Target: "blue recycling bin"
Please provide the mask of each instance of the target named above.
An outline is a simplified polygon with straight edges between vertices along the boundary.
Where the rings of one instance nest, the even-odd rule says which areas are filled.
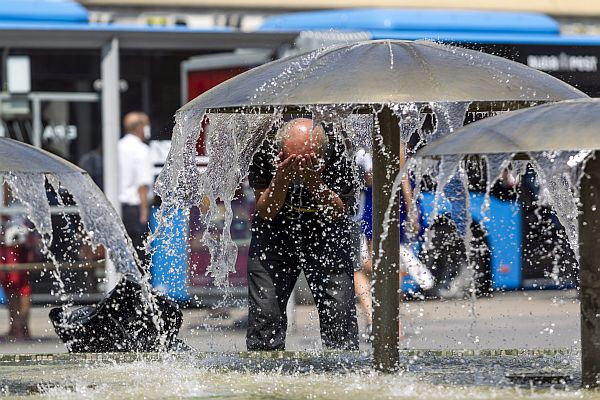
[[[188,227],[188,222],[187,218],[182,210],[174,210],[169,212],[167,216],[168,226],[162,231],[157,239],[153,241],[152,246],[153,253],[152,258],[152,286],[162,292],[168,297],[176,301],[187,301],[189,297],[187,289],[187,253],[186,234]],[[157,218],[158,208],[154,207],[151,213],[150,227],[152,232],[156,231],[158,225]]]

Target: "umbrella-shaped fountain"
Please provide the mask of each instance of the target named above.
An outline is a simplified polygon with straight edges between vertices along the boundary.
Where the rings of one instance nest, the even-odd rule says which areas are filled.
[[[52,227],[45,183],[46,179],[57,191],[61,188],[65,189],[71,194],[81,210],[82,221],[94,245],[102,245],[109,249],[110,256],[120,272],[135,279],[140,279],[140,274],[130,241],[124,240],[127,235],[115,211],[106,200],[104,196],[85,171],[63,159],[50,153],[8,138],[0,138],[0,172],[11,188],[13,193],[26,207],[30,219],[42,236],[45,245],[49,248],[52,241]]]
[[[136,257],[131,241],[119,217],[102,192],[85,171],[63,159],[40,149],[8,138],[0,138],[0,176],[8,185],[12,193],[26,208],[27,216],[41,235],[44,255],[53,262],[56,268],[55,276],[60,286],[59,294],[67,299],[59,269],[59,264],[51,250],[53,239],[53,230],[46,183],[58,193],[65,189],[77,204],[86,241],[94,247],[104,246],[116,268],[124,277],[99,306],[88,306],[74,310],[56,308],[51,311],[50,317],[59,336],[71,351],[79,352],[94,351],[98,352],[144,350],[148,351],[165,348],[174,343],[181,321],[181,312],[162,296],[151,296],[144,276],[144,271]],[[0,195],[4,195],[3,188],[0,184]],[[70,236],[74,236],[75,232],[69,232]]]
[[[556,179],[563,179],[562,175],[587,159],[579,174],[575,174],[573,181],[567,182],[570,190],[565,197],[579,197],[580,206],[579,225],[579,241],[572,239],[572,246],[579,246],[580,265],[582,384],[596,388],[600,383],[600,289],[600,269],[597,264],[600,259],[600,221],[597,210],[600,196],[600,159],[597,152],[600,148],[600,99],[577,99],[539,106],[489,118],[464,127],[453,134],[430,143],[417,153],[418,157],[454,157],[470,154],[496,155],[496,161],[505,160],[500,164],[506,166],[509,160],[525,160],[533,162],[550,158],[553,165],[541,165],[540,172],[549,176],[545,177],[546,182]],[[553,204],[559,209],[571,204],[576,209],[569,216],[563,215],[563,225],[573,225],[573,230],[577,230],[577,200],[556,197]],[[551,196],[557,194],[550,188]],[[489,176],[498,178],[496,173]]]
[[[586,97],[582,92],[548,75],[514,62],[475,51],[423,41],[402,41],[384,40],[364,42],[324,49],[268,63],[229,80],[193,100],[178,111],[171,152],[156,187],[163,201],[162,215],[174,208],[185,208],[201,204],[206,195],[211,203],[205,220],[208,225],[219,198],[227,209],[225,228],[219,241],[206,237],[212,258],[209,270],[218,282],[223,282],[235,263],[235,245],[227,231],[232,219],[229,203],[234,195],[235,189],[246,175],[253,156],[268,130],[279,123],[285,114],[310,113],[316,121],[333,123],[336,132],[345,134],[347,146],[373,147],[374,209],[374,355],[375,367],[384,371],[396,370],[399,362],[399,236],[398,199],[393,206],[390,220],[394,221],[384,233],[384,213],[391,199],[393,181],[399,170],[399,148],[418,127],[421,112],[434,112],[437,122],[435,136],[441,136],[463,125],[466,111],[510,110],[544,102]],[[206,113],[211,116],[206,139],[209,162],[206,172],[200,174],[195,164],[196,144],[202,131],[201,124]],[[350,121],[358,115],[371,119],[373,130],[364,129],[370,124],[354,124]]]

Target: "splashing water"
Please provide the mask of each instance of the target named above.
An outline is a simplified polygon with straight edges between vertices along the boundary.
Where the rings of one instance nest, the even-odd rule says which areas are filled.
[[[436,117],[436,129],[429,135],[428,140],[432,141],[451,133],[463,126],[466,114],[471,102],[452,102],[448,103],[430,103],[430,106]]]
[[[400,122],[399,124],[400,132],[400,143],[404,146],[405,150],[414,132],[421,133],[421,128],[424,122],[423,113],[423,106],[415,103],[409,103],[407,104],[402,104],[394,105],[392,108],[393,113],[397,116]]]
[[[153,238],[168,230],[169,220],[167,216],[175,209],[188,210],[196,206],[202,210],[204,227],[203,242],[209,249],[211,260],[207,272],[218,285],[226,285],[228,275],[234,270],[237,249],[229,231],[234,216],[230,203],[239,184],[246,175],[249,163],[265,133],[281,124],[284,114],[311,114],[315,122],[332,124],[336,136],[343,137],[349,159],[357,148],[370,149],[375,123],[373,116],[382,110],[380,106],[365,104],[298,104],[291,111],[277,104],[289,104],[304,83],[324,72],[330,73],[339,59],[349,52],[366,44],[359,43],[342,48],[336,47],[320,49],[275,65],[276,76],[261,81],[247,99],[246,105],[236,110],[210,110],[210,100],[203,102],[206,97],[201,96],[184,107],[177,113],[171,149],[166,163],[157,183],[157,192],[163,201],[159,215],[159,227]],[[423,143],[453,132],[463,124],[471,102],[434,102],[422,104],[387,104],[401,121],[401,141],[406,145],[415,132]],[[433,44],[434,51],[447,52],[474,65],[483,64],[497,82],[507,86],[522,78],[512,74],[511,65],[504,65],[502,59],[486,60],[484,56],[464,50]],[[451,180],[458,165],[458,160],[445,161],[439,166],[442,176],[442,184],[438,183],[436,198],[440,201],[444,196],[445,179]],[[488,175],[486,193],[495,179],[506,166],[501,157],[486,157]],[[209,162],[204,173],[198,168],[196,147],[203,134]],[[465,213],[467,191],[461,193],[460,209],[455,210],[455,218],[464,227],[468,218]],[[429,110],[435,118],[435,130],[423,129],[425,109]],[[225,210],[223,229],[218,229],[214,221],[221,203]],[[385,61],[393,69],[397,63],[393,47],[387,42],[388,53]],[[522,87],[522,96],[536,96],[526,87]],[[424,175],[423,168],[410,164],[416,168],[410,172]],[[464,182],[455,181],[455,186],[464,188]],[[252,89],[244,88],[250,94]],[[489,198],[483,205],[489,205]]]
[[[153,237],[157,238],[169,223],[167,216],[175,209],[188,210],[193,207],[200,207],[203,211],[202,221],[205,228],[202,241],[209,247],[211,261],[206,273],[214,278],[217,285],[226,285],[228,275],[234,270],[237,248],[229,232],[233,216],[230,204],[241,181],[245,178],[254,153],[268,132],[283,122],[282,110],[262,114],[251,108],[234,113],[207,113],[200,107],[180,111],[177,115],[171,150],[165,166],[157,182],[157,192],[163,200],[159,216],[159,228]],[[391,105],[392,109],[400,121],[401,141],[406,145],[414,133],[419,135],[419,139],[426,142],[453,132],[463,124],[470,102],[456,102],[455,103],[407,104]],[[374,106],[369,114],[355,112],[358,106],[346,105],[306,105],[305,113],[312,114],[315,121],[332,125],[335,135],[341,136],[346,144],[346,157],[352,157],[357,148],[370,149],[376,113],[381,109]],[[418,198],[420,187],[419,182],[426,176],[434,176],[437,182],[434,211],[429,217],[429,225],[434,220],[443,199],[448,200],[447,186],[454,180],[456,187],[465,187],[465,182],[453,178],[462,158],[458,156],[446,156],[440,162],[430,161],[425,163],[408,160],[409,170],[416,182],[414,201]],[[485,193],[486,198],[482,207],[482,214],[486,215],[491,187],[509,165],[512,154],[484,155],[487,174]],[[463,228],[465,238],[469,229],[465,208],[467,192],[461,191],[458,201],[451,202],[457,207],[454,218]],[[205,135],[206,153],[209,159],[206,169],[202,172],[197,163],[196,146],[201,134]],[[432,132],[423,128],[425,106],[432,110],[436,124]],[[221,230],[214,221],[219,212],[217,206],[222,203],[225,210],[224,226]],[[295,66],[298,69],[313,67],[308,59],[305,66]],[[430,232],[426,232],[425,248],[430,245],[427,239]],[[569,229],[569,240],[573,243],[572,235],[573,229]],[[395,190],[399,187],[401,178],[397,177]],[[259,90],[268,90],[263,86]]]
[[[58,293],[63,305],[61,327],[69,329],[69,316],[73,310],[68,309],[72,304],[61,275],[60,264],[50,248],[53,244],[50,211],[46,190],[46,181],[58,195],[65,188],[77,205],[83,227],[84,241],[93,248],[103,246],[107,251],[108,256],[115,266],[117,272],[140,285],[143,302],[142,306],[150,313],[148,319],[156,328],[158,333],[156,346],[160,349],[166,349],[169,342],[168,335],[158,302],[152,292],[145,268],[138,259],[130,239],[121,220],[102,192],[88,175],[79,172],[73,173],[44,174],[36,173],[18,173],[12,172],[5,175],[6,181],[11,189],[12,194],[26,207],[30,220],[40,233],[42,240],[42,252],[54,265],[53,275],[58,286]],[[141,317],[142,310],[136,310]],[[69,232],[70,236],[75,232]],[[62,206],[66,205],[59,201]]]
[[[483,218],[479,224],[484,225],[489,222],[490,194],[493,184],[499,180],[511,179],[518,182],[527,172],[530,165],[535,172],[540,189],[539,196],[535,204],[539,206],[548,205],[555,214],[560,224],[564,228],[569,250],[573,252],[576,262],[579,258],[578,249],[578,209],[579,199],[578,182],[581,176],[586,159],[590,156],[590,151],[578,152],[564,151],[562,152],[538,152],[527,155],[527,159],[513,160],[514,154],[490,154],[483,157],[487,170],[486,180],[485,197],[481,210]],[[434,176],[438,184],[436,192],[435,205],[433,214],[437,213],[439,204],[444,200],[450,200],[455,204],[457,199],[450,199],[446,188],[452,184],[452,179],[447,178],[453,170],[463,163],[462,156],[443,156],[437,169],[428,167],[429,174]],[[559,284],[559,272],[558,257],[554,257],[553,269],[551,276],[555,284]],[[453,216],[453,220],[460,223],[461,216]],[[559,242],[553,245],[561,247]]]
[[[429,216],[429,225],[431,226],[439,211],[439,204],[444,197],[451,203],[451,215],[457,226],[459,232],[463,237],[467,237],[467,230],[470,234],[470,224],[467,224],[467,194],[463,189],[465,186],[461,179],[467,179],[466,176],[456,173],[463,156],[458,155],[444,157],[440,164],[437,179],[437,188],[436,190],[434,212]],[[436,117],[436,125],[435,129],[425,140],[432,141],[451,133],[463,126],[470,103],[466,102],[458,102],[454,103],[429,103]],[[425,247],[430,247],[427,239],[431,239],[430,233],[427,237]]]
[[[72,195],[78,206],[83,225],[93,246],[103,245],[109,252],[109,256],[115,265],[117,271],[137,281],[141,280],[141,273],[138,267],[139,263],[133,246],[124,226],[113,207],[110,205],[101,191],[87,174],[65,174],[61,175],[55,175],[55,179]]]
[[[11,172],[4,176],[14,195],[26,207],[29,219],[34,225],[42,237],[43,251],[47,257],[51,255],[50,249],[53,240],[51,216],[45,185],[47,180],[57,193],[63,188],[69,192],[79,207],[79,211],[88,240],[94,247],[101,245],[108,249],[110,257],[119,272],[139,282],[141,277],[134,249],[122,223],[104,195],[87,174],[78,173],[50,174]]]
[[[540,179],[542,188],[540,201],[549,203],[555,212],[562,226],[566,229],[566,233],[572,250],[578,252],[578,191],[575,184],[579,180],[572,181],[572,175],[570,172],[575,166],[572,162],[573,157],[579,152],[562,151],[564,152],[544,152],[531,154],[532,164]]]
[[[277,118],[270,114],[236,114],[206,114],[205,127],[200,127],[200,123],[191,121],[189,117],[179,114],[174,134],[174,138],[167,162],[157,182],[157,192],[163,200],[159,214],[159,228],[148,241],[154,240],[162,234],[168,224],[167,215],[174,209],[186,209],[201,205],[205,210],[202,219],[205,230],[202,239],[209,249],[211,257],[211,263],[207,271],[214,278],[217,285],[225,285],[229,274],[234,269],[237,252],[237,247],[231,236],[230,229],[233,217],[231,205],[236,189],[246,175],[254,153]],[[206,135],[206,151],[210,161],[203,174],[196,166],[196,142],[203,131]],[[221,232],[215,232],[216,228],[214,221],[218,213],[218,201],[223,202],[225,209],[225,223]],[[203,120],[204,112],[195,115]]]
[[[203,188],[210,202],[209,208],[204,220],[207,227],[202,238],[209,248],[212,262],[207,271],[214,277],[217,285],[224,285],[229,274],[234,269],[237,252],[237,246],[231,238],[230,229],[233,216],[231,205],[235,191],[245,176],[253,157],[255,150],[260,144],[272,123],[272,115],[254,115],[236,114],[232,116],[217,114],[209,116],[209,138],[207,142],[207,154],[209,158],[224,157],[227,162],[210,164],[202,177]],[[210,228],[217,211],[217,198],[224,202],[225,210],[225,222],[220,239],[215,239]]]
[[[341,120],[341,130],[345,132],[349,141],[358,148],[368,149],[372,149],[372,135],[374,123],[373,120],[373,115],[367,114],[351,114]]]
[[[43,174],[36,173],[12,172],[4,175],[5,180],[11,188],[13,195],[19,199],[25,206],[30,220],[35,226],[42,237],[44,244],[49,248],[52,241],[52,225],[50,215],[50,209],[46,194],[45,183],[45,178]]]
[[[52,224],[49,204],[47,198],[45,183],[45,177],[43,174],[22,172],[11,172],[3,175],[4,180],[10,187],[12,195],[20,201],[26,208],[28,217],[31,222],[36,228],[41,236],[42,254],[51,261],[54,267],[52,273],[55,283],[58,287],[58,293],[61,301],[69,300],[66,295],[65,284],[60,273],[60,265],[50,250],[53,239]]]
[[[108,355],[103,358],[90,356],[87,362],[75,359],[64,360],[58,365],[50,361],[31,364],[23,362],[10,363],[2,367],[1,389],[5,395],[19,397],[85,399],[154,398],[225,398],[242,399],[285,398],[296,399],[317,398],[340,399],[412,399],[417,398],[440,399],[490,398],[509,399],[533,398],[548,399],[592,399],[598,397],[594,393],[580,390],[576,387],[578,377],[567,355],[507,355],[503,356],[443,354],[414,351],[403,353],[400,358],[407,369],[399,374],[378,374],[369,367],[370,359],[364,355],[288,353],[276,353],[277,357],[247,357],[243,355],[201,354],[190,357],[180,357],[151,355],[123,358]],[[530,386],[527,378],[515,383],[511,376],[541,370],[545,376],[556,376],[555,382]]]

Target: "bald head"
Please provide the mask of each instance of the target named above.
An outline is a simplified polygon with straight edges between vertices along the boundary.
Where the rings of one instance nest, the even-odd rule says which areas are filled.
[[[324,130],[320,125],[313,127],[313,120],[304,118],[298,118],[285,123],[279,130],[277,136],[280,143],[281,149],[285,158],[293,154],[300,155],[306,155],[314,153],[318,156],[324,156],[326,152],[328,144],[328,137]]]
[[[123,125],[125,132],[133,134],[143,139],[144,137],[144,127],[150,124],[149,117],[145,113],[141,112],[130,112],[125,115],[123,121]]]

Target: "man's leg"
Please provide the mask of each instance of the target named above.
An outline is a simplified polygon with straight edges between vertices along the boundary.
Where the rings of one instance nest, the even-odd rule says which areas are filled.
[[[145,267],[149,261],[148,256],[144,250],[144,242],[148,231],[147,226],[145,226],[139,221],[140,217],[139,206],[126,205],[122,205],[122,219],[127,232],[131,239],[139,259]]]
[[[286,305],[292,292],[300,270],[297,264],[279,259],[272,259],[260,260],[256,258],[250,258],[248,262],[248,301],[249,313],[246,340],[248,350],[284,350],[287,325]]]
[[[20,340],[25,340],[29,339],[29,313],[31,305],[31,287],[29,283],[29,277],[27,271],[12,271],[4,271],[0,272],[0,284],[4,288],[9,312],[9,330],[7,334],[9,338]],[[14,248],[9,251],[4,250],[0,252],[0,263],[14,264],[20,262],[20,253],[19,249]]]
[[[18,286],[16,289],[18,292],[18,321],[16,333],[16,338],[19,340],[26,340],[30,339],[29,324],[29,317],[31,305],[31,287],[29,281],[29,277],[27,271],[18,271]]]
[[[322,342],[325,348],[347,350],[358,350],[359,346],[355,299],[354,290],[353,265],[351,259],[346,260],[326,259],[326,257],[310,257],[311,261],[304,269],[307,280],[315,301],[319,316]]]
[[[21,328],[20,332],[21,338],[25,340],[29,340],[31,336],[29,329],[29,320],[31,305],[31,294],[22,294],[20,297],[19,313]]]
[[[355,272],[354,271],[355,289],[356,296],[364,312],[367,319],[367,325],[372,325],[372,309],[371,286],[371,279],[364,270],[360,270]]]
[[[372,324],[372,296],[371,291],[372,287],[371,283],[372,279],[372,262],[371,258],[372,250],[372,240],[367,240],[365,247],[368,252],[364,260],[359,260],[362,264],[362,268],[354,273],[355,287],[355,292],[360,304],[363,308],[367,318],[368,329],[369,331]]]
[[[31,305],[31,298],[29,294],[23,294],[18,291],[12,291],[7,293],[8,306],[9,310],[9,333],[6,335],[12,339],[21,340],[28,340],[30,337],[28,322],[29,322],[29,313]]]
[[[13,339],[17,336],[19,328],[18,326],[19,320],[19,297],[16,292],[7,290],[5,288],[5,291],[9,313],[9,330],[7,334],[9,338]]]

